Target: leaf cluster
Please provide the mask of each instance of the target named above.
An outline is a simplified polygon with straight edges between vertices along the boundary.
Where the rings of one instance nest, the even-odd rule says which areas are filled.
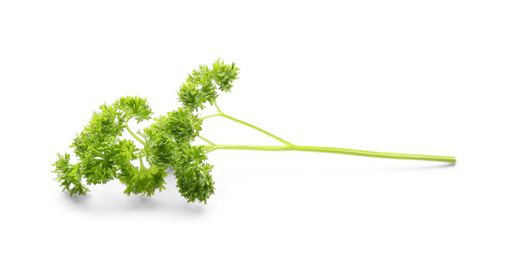
[[[214,192],[214,183],[210,174],[213,167],[203,161],[207,159],[202,146],[193,146],[189,143],[197,137],[201,128],[202,121],[187,108],[178,108],[178,109],[156,119],[154,124],[149,127],[144,129],[144,137],[146,141],[145,149],[148,162],[152,165],[163,168],[172,167],[175,172],[174,174],[177,179],[177,186],[183,197],[187,198],[189,202],[199,201],[204,203]]]
[[[205,162],[207,157],[202,146],[192,146],[188,144],[180,147],[179,152],[175,158],[173,166],[177,180],[177,186],[182,196],[188,199],[188,202],[193,202],[197,200],[206,204],[207,199],[214,193],[214,183],[210,173],[213,168],[213,166]]]
[[[218,96],[217,89],[224,92],[229,92],[233,86],[232,84],[235,79],[238,79],[238,74],[239,68],[233,63],[230,65],[225,63],[219,59],[213,64],[211,70],[208,66],[200,65],[198,70],[194,70],[188,77],[185,83],[183,83],[178,92],[179,100],[183,105],[191,110],[203,109],[205,104],[208,102],[211,104],[215,103]]]
[[[115,107],[120,110],[124,112],[128,118],[135,118],[138,123],[145,120],[151,119],[152,112],[145,98],[141,98],[137,97],[122,97],[117,101],[115,103]]]
[[[122,97],[111,105],[101,105],[98,111],[94,112],[90,121],[76,137],[72,143],[78,162],[74,164],[70,163],[70,154],[59,155],[54,165],[58,181],[64,190],[69,191],[71,196],[75,194],[84,195],[89,191],[87,185],[104,184],[116,178],[127,187],[123,193],[130,194],[154,195],[155,191],[165,189],[166,168],[173,167],[179,191],[189,202],[199,201],[205,203],[214,192],[214,183],[210,174],[213,166],[205,162],[207,157],[203,146],[195,146],[191,145],[202,129],[202,120],[195,112],[207,102],[214,104],[218,95],[217,90],[227,92],[231,91],[233,81],[238,78],[239,69],[234,63],[230,65],[218,60],[210,68],[202,65],[191,73],[178,92],[179,99],[184,106],[155,119],[153,124],[139,132],[140,138],[133,133],[127,125],[130,119],[135,119],[137,123],[151,119],[152,111],[145,98],[136,97]],[[121,138],[126,129],[144,146],[139,149],[132,141]],[[145,158],[150,165],[146,168],[141,158]],[[139,160],[139,168],[132,164],[133,160]]]
[[[84,196],[89,189],[81,182],[85,181],[87,185],[104,184],[116,178],[120,179],[127,186],[126,193],[131,190],[135,193],[152,194],[152,183],[144,183],[140,177],[139,182],[129,181],[128,176],[142,175],[142,169],[133,166],[131,161],[139,158],[139,150],[135,145],[133,141],[120,139],[129,119],[134,118],[139,122],[150,118],[152,113],[145,100],[138,97],[123,97],[112,105],[101,105],[98,111],[94,112],[90,122],[74,140],[72,146],[79,162],[71,165],[69,155],[59,156],[57,162],[53,165],[57,168],[53,171],[58,174],[58,180],[64,188],[70,192],[71,196],[76,193]],[[160,182],[156,186],[161,187]]]
[[[60,184],[60,186],[63,186],[63,191],[68,190],[70,193],[70,197],[74,194],[84,195],[90,190],[82,184],[81,179],[82,175],[79,173],[79,169],[80,163],[73,165],[69,163],[70,159],[70,155],[68,154],[63,155],[58,154],[58,160],[53,164],[56,168],[55,172],[58,174],[56,179]]]

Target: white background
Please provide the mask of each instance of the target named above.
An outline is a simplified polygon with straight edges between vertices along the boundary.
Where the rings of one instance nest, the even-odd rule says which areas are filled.
[[[99,1],[2,1],[0,5],[1,171],[0,179],[0,258],[5,259],[422,259],[508,259],[508,176],[507,128],[508,15],[507,1],[252,1],[188,1],[178,4],[167,1]],[[59,189],[52,166],[58,153],[73,152],[68,146],[99,106],[126,95],[146,97],[157,116],[177,108],[177,88],[199,64],[211,64],[219,57],[242,68],[232,93],[222,94],[217,101],[224,112],[266,129],[295,144],[339,147],[379,151],[457,156],[457,165],[433,162],[391,160],[328,154],[289,152],[217,151],[209,154],[217,190],[206,205],[186,202],[175,188],[175,178],[167,177],[167,190],[150,197],[126,196],[119,181],[92,187],[88,196],[71,198]],[[275,141],[252,130],[218,117],[206,121],[202,135],[217,143],[278,145]]]

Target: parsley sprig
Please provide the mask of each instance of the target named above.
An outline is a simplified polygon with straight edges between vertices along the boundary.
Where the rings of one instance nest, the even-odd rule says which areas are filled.
[[[122,97],[111,105],[104,104],[93,114],[89,123],[71,144],[78,161],[75,165],[71,163],[69,154],[60,155],[54,164],[58,182],[71,196],[75,194],[84,195],[89,192],[88,185],[104,184],[116,178],[127,187],[123,193],[130,194],[154,195],[155,191],[165,189],[165,178],[168,174],[166,170],[171,167],[177,180],[177,187],[184,198],[190,202],[199,201],[205,203],[214,192],[214,182],[210,173],[214,167],[207,163],[207,153],[217,150],[305,151],[312,152],[334,153],[381,158],[437,161],[455,163],[455,157],[426,155],[377,152],[329,147],[301,146],[293,144],[258,127],[224,113],[218,106],[216,101],[220,92],[230,92],[234,80],[238,79],[239,68],[234,63],[230,65],[218,60],[210,67],[202,65],[191,73],[178,91],[179,101],[183,104],[180,108],[154,119],[150,126],[136,133],[129,128],[128,124],[132,118],[138,123],[152,119],[153,114],[146,99],[135,96]],[[227,145],[219,145],[200,135],[202,121],[215,117],[222,117],[254,129],[280,142],[281,146]],[[205,108],[207,103],[217,109],[216,113],[208,116],[200,117],[198,111]],[[143,147],[138,147],[133,141],[121,138],[126,129]],[[196,138],[204,140],[209,145],[192,145]],[[135,166],[131,163],[139,159],[139,166]],[[144,157],[149,166],[143,163]]]

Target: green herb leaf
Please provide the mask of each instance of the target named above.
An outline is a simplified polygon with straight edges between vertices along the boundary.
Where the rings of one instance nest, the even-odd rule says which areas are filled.
[[[207,66],[201,65],[198,70],[194,70],[188,77],[185,83],[183,83],[178,92],[180,102],[192,111],[200,109],[203,109],[206,102],[213,104],[215,103],[218,96],[217,91],[217,84],[219,89],[224,92],[229,92],[233,86],[232,82],[238,78],[238,74],[239,68],[235,66],[235,62],[231,64],[233,65],[225,64],[218,59],[212,66],[211,70]]]
[[[203,146],[192,146],[187,144],[179,147],[179,151],[177,154],[175,162],[172,166],[175,171],[175,176],[177,179],[177,186],[182,196],[188,199],[188,202],[193,202],[197,200],[206,204],[207,199],[209,199],[210,195],[214,193],[214,183],[210,173],[213,168],[214,167],[204,162],[207,158],[204,151]]]
[[[73,165],[69,163],[70,159],[70,155],[68,154],[63,155],[58,154],[58,160],[53,164],[51,164],[57,168],[53,172],[58,174],[56,179],[60,184],[60,186],[63,186],[63,191],[66,190],[70,192],[70,196],[73,196],[73,194],[85,195],[89,191],[87,187],[83,185],[81,181],[82,175],[80,172],[80,164]]]
[[[132,194],[140,194],[150,196],[154,195],[155,190],[160,190],[165,189],[164,185],[165,183],[164,179],[167,175],[164,169],[154,166],[149,167],[151,168],[145,168],[142,164],[139,168],[133,166],[130,162],[121,166],[121,174],[118,175],[118,179],[127,187],[124,192],[128,195]]]
[[[135,118],[138,123],[145,120],[151,119],[152,112],[150,107],[149,107],[145,98],[141,98],[136,96],[134,97],[126,96],[128,97],[122,97],[117,101],[115,102],[114,106],[118,109],[124,112],[128,119]]]

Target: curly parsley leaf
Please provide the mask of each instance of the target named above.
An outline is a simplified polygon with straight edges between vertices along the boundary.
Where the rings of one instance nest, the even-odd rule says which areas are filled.
[[[207,199],[209,199],[210,195],[214,194],[214,183],[210,173],[214,166],[204,162],[207,158],[207,157],[202,146],[192,146],[187,144],[178,148],[180,148],[175,161],[172,167],[175,171],[175,176],[177,179],[177,186],[182,196],[188,199],[188,202],[193,202],[197,200],[206,204]]]
[[[63,191],[67,190],[70,194],[71,197],[74,194],[85,195],[89,191],[87,187],[81,183],[82,175],[80,169],[80,163],[73,165],[69,163],[70,159],[70,155],[68,154],[63,155],[58,154],[58,158],[54,165],[56,168],[53,172],[58,174],[56,179],[60,184],[60,186],[63,186]]]
[[[128,97],[122,97],[117,101],[115,102],[114,106],[118,109],[124,112],[128,119],[135,118],[138,123],[145,120],[151,119],[152,112],[145,98],[141,98],[136,96],[134,97],[126,96]]]
[[[193,111],[197,111],[198,109],[203,109],[206,103],[214,104],[218,96],[217,89],[218,84],[218,89],[224,92],[229,92],[233,86],[232,84],[235,79],[238,79],[238,74],[239,68],[235,66],[235,62],[230,65],[225,63],[219,59],[212,66],[211,70],[207,66],[201,65],[198,70],[194,70],[188,77],[185,83],[183,83],[178,92],[179,100],[186,107]]]
[[[233,86],[232,83],[234,80],[238,79],[238,74],[239,68],[235,66],[235,65],[234,61],[231,65],[227,64],[224,64],[224,62],[219,60],[217,60],[213,65],[212,73],[214,77],[214,80],[219,87],[220,90],[224,92],[229,92]]]
[[[122,132],[126,126],[126,116],[123,112],[116,109],[115,106],[102,105],[99,112],[94,112],[89,124],[84,129],[75,139],[71,147],[75,147],[75,153],[81,161],[80,169],[88,184],[106,183],[115,178],[118,170],[117,163],[117,152],[120,146],[118,137],[122,136]]]
[[[121,174],[118,175],[118,179],[127,186],[124,192],[128,195],[132,194],[138,194],[150,196],[154,195],[155,190],[160,190],[165,189],[164,185],[165,183],[164,179],[167,175],[164,169],[154,166],[149,167],[151,168],[145,168],[141,163],[141,167],[136,167],[129,163],[121,166]]]

